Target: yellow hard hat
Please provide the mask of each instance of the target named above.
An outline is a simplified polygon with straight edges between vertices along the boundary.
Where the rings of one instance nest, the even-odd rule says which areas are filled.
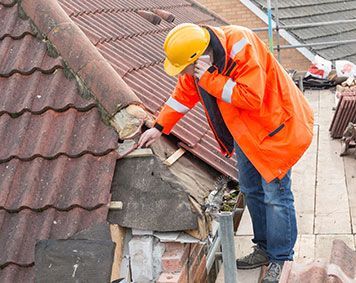
[[[204,52],[208,46],[210,41],[210,35],[207,29],[199,26],[195,24],[188,23],[184,23],[177,26],[170,31],[167,36],[164,43],[164,50],[166,54],[166,58],[164,62],[164,69],[167,74],[171,76],[174,76],[178,74],[182,71],[189,65],[196,61]]]

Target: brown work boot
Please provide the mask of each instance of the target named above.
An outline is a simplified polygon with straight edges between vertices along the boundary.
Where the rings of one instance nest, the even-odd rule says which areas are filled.
[[[256,246],[254,246],[254,251],[250,254],[242,258],[236,260],[236,263],[237,269],[252,269],[263,266],[263,265],[267,265],[269,264],[269,260],[267,254],[261,249]]]

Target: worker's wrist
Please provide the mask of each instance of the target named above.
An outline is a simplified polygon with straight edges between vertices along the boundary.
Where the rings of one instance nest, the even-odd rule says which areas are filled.
[[[215,66],[210,66],[208,70],[204,72],[202,76],[200,77],[198,85],[202,87],[204,88],[204,87],[209,85],[209,80],[216,70],[217,70]]]

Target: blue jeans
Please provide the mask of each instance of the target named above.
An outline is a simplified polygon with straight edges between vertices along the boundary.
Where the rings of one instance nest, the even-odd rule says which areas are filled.
[[[254,234],[253,242],[260,248],[266,252],[271,262],[279,262],[293,260],[293,250],[297,236],[297,229],[293,194],[291,190],[291,172],[290,170],[282,180],[276,179],[269,183],[266,182],[241,150],[239,146],[235,144],[236,154],[238,163],[240,191],[245,195],[246,203],[251,216]]]

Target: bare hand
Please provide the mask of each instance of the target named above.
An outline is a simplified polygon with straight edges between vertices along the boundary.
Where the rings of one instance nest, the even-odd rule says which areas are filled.
[[[201,59],[199,59],[195,62],[194,69],[194,76],[199,79],[201,78],[204,73],[208,70],[211,65],[209,64],[205,61]]]
[[[147,148],[150,145],[159,138],[162,134],[159,130],[155,128],[151,128],[143,133],[140,138],[138,142],[138,148],[140,148],[145,145],[146,145]]]

